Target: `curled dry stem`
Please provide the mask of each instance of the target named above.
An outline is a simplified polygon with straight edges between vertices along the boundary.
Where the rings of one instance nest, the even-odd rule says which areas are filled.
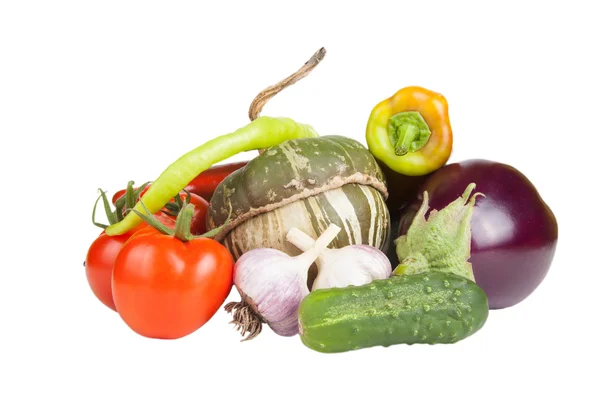
[[[258,118],[265,104],[273,97],[287,87],[292,85],[305,77],[322,61],[326,54],[326,49],[322,47],[298,70],[296,72],[284,79],[274,85],[270,86],[262,91],[255,97],[250,106],[248,114],[251,121],[253,121]],[[263,149],[258,151],[261,153],[265,150]]]
[[[260,334],[262,330],[262,325],[264,321],[253,309],[250,304],[243,301],[239,302],[231,302],[226,304],[224,308],[227,313],[233,313],[233,319],[230,323],[235,325],[236,330],[243,336],[248,332],[248,336],[240,341],[251,340]]]

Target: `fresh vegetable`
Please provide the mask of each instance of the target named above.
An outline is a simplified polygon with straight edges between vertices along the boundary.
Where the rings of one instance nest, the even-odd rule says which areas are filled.
[[[205,324],[225,302],[234,283],[241,299],[224,305],[244,342],[259,335],[265,323],[279,336],[299,335],[306,346],[322,353],[335,353],[376,346],[422,343],[454,343],[475,334],[487,321],[489,309],[513,306],[531,294],[547,274],[555,252],[558,230],[555,216],[529,180],[515,168],[491,161],[475,160],[444,166],[452,153],[453,135],[446,99],[440,94],[418,86],[405,87],[373,108],[366,127],[367,146],[341,135],[320,137],[312,127],[287,118],[260,117],[263,107],[272,97],[309,74],[326,55],[323,47],[295,73],[258,94],[249,108],[250,124],[205,143],[172,162],[155,181],[135,188],[133,182],[113,196],[114,212],[103,191],[94,206],[93,223],[104,230],[90,247],[84,264],[91,289],[101,302],[117,312],[130,328],[146,338],[174,339],[187,336]],[[217,165],[231,156],[255,149],[259,154],[253,160]],[[101,199],[109,224],[97,223],[94,214]]]
[[[211,198],[218,184],[230,174],[235,171],[243,167],[247,164],[246,160],[241,162],[236,162],[219,165],[214,166],[202,172],[189,183],[185,188],[186,190],[203,198],[208,202]]]
[[[426,220],[425,216],[429,210],[428,193],[424,191],[422,203],[406,234],[395,240],[397,255],[400,263],[394,270],[394,274],[415,274],[430,271],[453,273],[466,279],[474,280],[471,264],[467,261],[470,256],[471,234],[471,218],[476,199],[483,194],[477,193],[471,196],[476,184],[470,183],[460,197],[439,211],[433,209]]]
[[[322,48],[314,54],[308,62],[294,74],[285,80],[280,86],[269,88],[259,94],[252,103],[249,113],[252,122],[232,133],[220,136],[207,142],[182,156],[168,167],[157,179],[142,199],[147,207],[142,207],[139,201],[135,206],[136,213],[131,213],[122,221],[107,228],[107,235],[117,235],[126,232],[142,222],[137,213],[144,213],[146,208],[152,213],[157,212],[172,198],[189,184],[192,180],[215,164],[241,152],[252,150],[263,150],[292,139],[310,138],[319,136],[311,126],[297,123],[291,119],[285,118],[259,117],[260,110],[266,101],[277,93],[283,88],[292,84],[307,74],[321,61],[325,54],[325,49]],[[225,206],[224,210],[219,210],[222,214],[226,214],[229,207]]]
[[[316,259],[341,230],[338,226],[331,224],[307,251],[300,255],[292,257],[279,250],[266,248],[252,250],[242,255],[236,263],[234,269],[234,283],[241,297],[241,302],[233,302],[226,305],[225,310],[234,313],[234,322],[243,336],[247,331],[249,336],[245,340],[252,339],[261,332],[263,322],[267,323],[275,333],[284,336],[292,336],[298,333],[298,317],[297,310],[301,300],[309,293],[307,282],[309,268]]]
[[[385,254],[375,247],[364,245],[351,245],[336,249],[325,248],[317,258],[318,274],[310,290],[335,287],[345,287],[351,285],[358,286],[369,283],[375,279],[384,279],[389,277],[391,273],[391,264]],[[313,238],[296,228],[291,228],[287,235],[287,240],[302,251],[308,251],[314,244]]]
[[[298,311],[300,336],[303,343],[310,348],[319,352],[330,353],[341,352],[375,346],[387,346],[397,344],[434,343],[454,343],[476,333],[486,322],[488,314],[488,305],[486,295],[474,282],[451,274],[439,272],[429,272],[412,275],[396,276],[383,280],[376,280],[369,284],[358,287],[324,289],[313,291],[302,301]]]
[[[471,226],[471,263],[476,281],[483,289],[488,296],[490,308],[497,309],[513,306],[528,297],[538,286],[547,274],[554,256],[558,237],[558,228],[556,219],[551,209],[544,201],[531,181],[522,173],[512,166],[488,160],[469,160],[462,162],[448,165],[433,174],[425,181],[420,190],[428,193],[431,207],[440,209],[456,198],[468,183],[474,182],[486,197],[479,198],[473,210]],[[399,234],[406,232],[418,210],[423,199],[419,195],[406,210],[401,220]]]
[[[416,86],[412,86],[401,89],[392,96],[376,105],[372,111],[368,121],[366,132],[366,138],[369,149],[374,156],[395,172],[409,176],[419,176],[428,174],[442,167],[449,159],[452,149],[452,131],[449,118],[447,101],[441,94]]]
[[[179,215],[174,230],[162,225],[147,214],[139,213],[151,226],[135,234],[125,243],[115,260],[112,281],[113,299],[119,314],[129,327],[140,335],[152,338],[171,339],[179,338],[190,334],[205,324],[214,314],[223,303],[230,292],[232,284],[233,260],[228,251],[218,242],[209,238],[195,236],[190,233],[190,224],[194,208],[194,204],[188,204]]]
[[[147,224],[143,224],[134,229],[122,235],[111,236],[106,235],[104,231],[94,240],[88,250],[84,264],[88,283],[95,296],[105,305],[113,310],[116,310],[112,294],[111,281],[113,268],[116,257],[126,241],[134,234]],[[103,199],[106,214],[109,221],[117,221],[123,218],[123,212],[125,205],[125,198],[119,203],[116,210],[112,211],[104,192],[100,190],[101,194],[94,205],[92,220],[97,227],[105,228],[107,225],[96,222],[95,217],[98,200]],[[130,182],[126,190],[128,199],[135,199],[138,193],[137,189],[133,189],[133,182]],[[168,226],[174,226],[168,217],[159,215],[158,214],[157,218]]]

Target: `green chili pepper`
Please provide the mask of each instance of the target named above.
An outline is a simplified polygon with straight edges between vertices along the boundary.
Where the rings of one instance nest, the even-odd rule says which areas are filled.
[[[152,214],[159,211],[191,181],[199,174],[209,168],[214,164],[241,152],[262,149],[277,145],[287,140],[319,136],[311,126],[297,123],[288,118],[259,117],[247,125],[231,133],[221,136],[209,141],[184,155],[169,166],[153,183],[141,199],[145,206],[144,208],[138,200],[133,210],[145,215]],[[140,224],[142,220],[136,212],[130,212],[123,220],[107,227],[106,234],[111,236],[123,234]]]

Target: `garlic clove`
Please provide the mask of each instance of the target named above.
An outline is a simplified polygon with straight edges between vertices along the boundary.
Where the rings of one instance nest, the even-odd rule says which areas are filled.
[[[391,274],[391,263],[385,254],[375,247],[360,244],[347,246],[340,249],[325,249],[317,259],[319,271],[311,290],[335,287],[345,287],[351,285],[357,286],[369,283],[374,280],[388,278]],[[302,250],[310,247],[314,241],[310,236],[296,228],[291,228],[287,235],[287,240]]]

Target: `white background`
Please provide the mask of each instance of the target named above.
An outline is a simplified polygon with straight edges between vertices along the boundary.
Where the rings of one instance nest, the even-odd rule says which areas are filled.
[[[598,42],[600,30],[593,2],[432,2],[424,1],[363,2],[261,1],[231,2],[81,1],[2,1],[0,8],[0,168],[3,213],[0,291],[0,399],[151,399],[422,398],[542,398],[548,396],[594,398],[598,352],[598,229],[597,202],[599,86]],[[533,295],[513,308],[492,312],[482,331],[454,345],[376,348],[325,356],[303,347],[298,337],[282,339],[267,329],[256,339],[242,344],[222,309],[200,331],[176,341],[149,340],[130,331],[117,315],[98,302],[88,288],[82,263],[89,245],[99,232],[89,221],[98,186],[113,193],[131,179],[142,182],[153,179],[178,156],[210,139],[247,124],[247,105],[260,90],[293,72],[322,45],[329,51],[324,61],[309,77],[271,100],[262,115],[285,116],[313,125],[320,134],[344,134],[364,142],[365,124],[373,106],[404,86],[417,84],[445,94],[448,101],[455,138],[452,161],[482,157],[514,165],[532,180],[559,220],[559,247],[549,274]],[[234,159],[247,159],[255,154],[243,154]]]

